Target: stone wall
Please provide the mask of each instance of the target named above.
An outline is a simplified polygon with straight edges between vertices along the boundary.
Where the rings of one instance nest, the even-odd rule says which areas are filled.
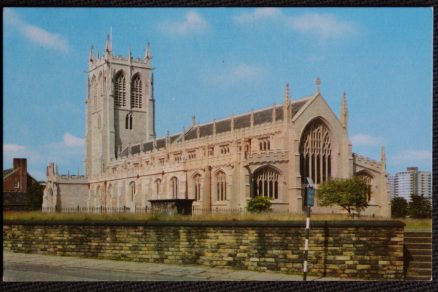
[[[3,226],[4,250],[19,252],[147,262],[181,264],[196,264],[209,266],[263,271],[267,270],[301,274],[303,267],[304,222],[258,222],[254,221],[198,222],[193,221],[181,222],[158,221],[138,223],[111,223],[107,222],[91,223],[53,222],[49,223],[6,221]],[[397,221],[321,221],[311,223],[309,251],[309,275],[369,279],[403,279],[403,234],[404,224]]]

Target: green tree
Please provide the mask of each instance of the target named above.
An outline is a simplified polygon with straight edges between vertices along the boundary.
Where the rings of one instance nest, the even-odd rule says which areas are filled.
[[[359,214],[363,210],[368,206],[369,185],[362,177],[354,176],[352,178],[344,179],[339,178],[330,180],[321,184],[318,189],[317,192],[318,201],[321,206],[327,206],[338,205],[347,211],[350,217],[355,212]]]
[[[258,213],[268,211],[270,211],[271,203],[270,198],[259,196],[255,196],[257,197],[252,198],[248,201],[247,208],[247,209],[249,212]]]
[[[394,218],[405,218],[407,214],[408,203],[405,198],[401,197],[394,197],[391,201],[391,216]]]
[[[30,200],[30,206],[31,210],[40,210],[42,206],[43,198],[43,194],[44,186],[36,182],[34,182],[28,189],[28,193]]]
[[[415,218],[431,218],[431,203],[429,199],[423,196],[413,194],[412,193],[410,203],[409,201],[407,212],[410,217]]]

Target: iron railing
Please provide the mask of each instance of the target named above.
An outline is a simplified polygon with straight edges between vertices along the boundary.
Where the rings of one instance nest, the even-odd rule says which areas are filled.
[[[62,208],[48,207],[42,208],[42,212],[47,213],[57,212],[58,213],[93,213],[100,214],[123,213],[153,213],[157,212],[159,213],[166,210],[151,209],[150,207],[140,207],[130,208],[125,206],[117,208],[105,207],[82,207],[78,206],[76,207]],[[242,214],[247,212],[246,208],[238,208],[216,207],[202,207],[192,206],[192,214]]]

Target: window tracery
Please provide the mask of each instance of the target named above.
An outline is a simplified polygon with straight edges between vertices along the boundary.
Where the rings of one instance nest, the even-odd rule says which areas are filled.
[[[321,120],[317,119],[309,124],[306,128],[300,142],[300,170],[302,179],[302,183],[307,183],[306,178],[311,177],[315,184],[327,181],[331,175],[331,166],[332,162],[331,149],[331,140],[329,131],[325,124]]]
[[[267,197],[273,199],[279,199],[279,172],[276,170],[268,166],[269,167],[263,167],[254,173],[254,196],[260,196]]]

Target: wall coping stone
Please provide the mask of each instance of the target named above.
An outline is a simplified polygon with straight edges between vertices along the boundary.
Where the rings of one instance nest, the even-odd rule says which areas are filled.
[[[55,225],[88,226],[164,226],[199,227],[300,227],[305,228],[305,221],[300,221],[296,220],[292,221],[235,221],[228,220],[224,221],[149,221],[127,222],[103,221],[74,221],[50,220],[52,221],[36,220],[32,221],[26,220],[12,220],[4,219],[3,225],[28,225],[32,226],[37,225],[45,225],[50,226]],[[376,227],[405,227],[405,222],[394,220],[335,220],[331,221],[310,221],[310,228],[322,228],[326,227],[337,228]]]

